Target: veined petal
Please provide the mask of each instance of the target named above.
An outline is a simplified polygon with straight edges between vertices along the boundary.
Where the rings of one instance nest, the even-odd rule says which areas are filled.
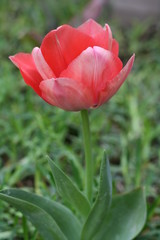
[[[129,60],[127,63],[117,76],[110,80],[111,81],[106,81],[106,86],[102,92],[101,92],[98,106],[99,106],[106,102],[116,93],[123,83],[129,74],[132,68],[134,62],[135,56],[134,54]],[[104,73],[104,77],[105,79],[105,75]]]
[[[99,47],[95,46],[92,48],[90,47],[83,51],[75,60],[71,62],[67,69],[62,72],[60,77],[64,77],[71,78],[89,88],[92,90],[94,97],[94,105],[96,105],[98,100],[97,100],[99,92],[104,88],[106,82],[112,79],[119,73],[122,68],[122,63],[118,57],[113,54],[109,51]],[[104,76],[104,70],[105,72],[105,79]]]
[[[35,47],[32,51],[32,56],[37,69],[39,73],[44,80],[47,79],[54,78],[55,76],[55,75],[52,70],[46,62],[42,54],[40,49],[37,47]]]
[[[22,53],[18,53],[18,54],[9,57],[12,62],[18,67],[21,73],[23,78],[27,85],[31,86],[35,91],[37,94],[41,96],[41,92],[39,88],[39,85],[42,80],[42,78],[38,72],[37,70],[31,54]]]
[[[62,26],[48,33],[45,37],[40,48],[43,55],[46,61],[57,77],[59,77],[60,73],[66,68],[71,61],[75,58],[85,49],[90,46],[94,46],[94,41],[91,37],[76,29],[68,25],[62,25]]]
[[[87,109],[91,106],[93,105],[93,100],[92,93],[89,88],[88,88],[77,82],[73,79],[65,78],[56,78],[58,79],[53,79],[45,80],[40,84],[40,88],[42,92],[42,97],[49,103],[65,110],[70,111],[78,111],[83,109]]]

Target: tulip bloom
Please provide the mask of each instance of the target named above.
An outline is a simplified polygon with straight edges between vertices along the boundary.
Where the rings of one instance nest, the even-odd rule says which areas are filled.
[[[115,94],[127,77],[131,70],[134,60],[134,55],[132,56],[124,67],[119,57],[118,58],[119,47],[118,43],[112,36],[111,28],[106,24],[104,28],[93,20],[90,19],[76,29],[68,25],[63,25],[54,30],[50,31],[43,40],[40,48],[36,47],[33,49],[31,54],[23,53],[19,53],[13,56],[10,56],[11,61],[18,67],[26,84],[32,87],[37,94],[47,102],[52,105],[70,111],[77,111],[85,109],[98,107],[106,102]]]

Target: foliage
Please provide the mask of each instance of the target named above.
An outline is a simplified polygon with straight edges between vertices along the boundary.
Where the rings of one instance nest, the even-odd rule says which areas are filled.
[[[80,240],[86,240],[117,239],[130,240],[137,236],[145,224],[146,218],[146,201],[143,189],[141,188],[137,189],[126,194],[112,197],[112,180],[110,171],[109,162],[106,157],[105,154],[101,164],[99,189],[97,198],[94,205],[89,209],[87,209],[88,215],[84,214],[84,208],[78,208],[79,215],[83,216],[83,221],[79,221],[77,217],[67,208],[60,204],[42,197],[17,189],[12,189],[2,190],[0,193],[0,199],[5,201],[14,206],[17,210],[21,211],[26,218],[34,225],[43,238],[45,240],[69,240],[73,239]],[[71,179],[68,178],[63,171],[58,168],[50,159],[49,161],[53,175],[56,181],[56,186],[60,193],[60,195],[69,200],[70,208],[72,208],[72,204],[77,208],[78,204],[75,205],[75,202],[81,200],[81,204],[85,203],[84,206],[86,205],[84,196],[74,186]]]

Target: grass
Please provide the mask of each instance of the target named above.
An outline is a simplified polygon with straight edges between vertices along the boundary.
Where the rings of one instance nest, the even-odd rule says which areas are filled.
[[[8,56],[20,51],[30,52],[33,47],[38,44],[41,38],[51,26],[45,16],[43,7],[30,1],[25,2],[24,5],[20,5],[18,0],[6,2],[2,0],[0,10],[1,28],[0,33],[1,37],[0,42],[1,59],[0,72],[0,154],[0,189],[8,187],[22,187],[31,191],[60,200],[55,191],[45,155],[49,155],[72,177],[81,190],[84,183],[83,168],[83,159],[81,119],[79,113],[66,112],[48,105],[44,102],[28,87],[24,83],[18,71],[8,60]],[[160,107],[159,103],[160,99],[159,91],[160,87],[160,47],[159,43],[160,33],[158,24],[149,23],[136,23],[127,29],[111,22],[111,26],[116,37],[120,43],[120,56],[125,62],[134,51],[136,55],[136,59],[132,73],[118,93],[106,104],[99,109],[90,111],[90,116],[92,136],[92,142],[94,146],[95,178],[95,192],[98,181],[98,175],[100,163],[104,149],[108,151],[113,177],[114,193],[124,192],[141,185],[145,186],[148,205],[148,219],[145,227],[141,234],[135,239],[140,240],[158,240],[160,236],[160,165]],[[40,239],[32,225],[18,212],[6,203],[0,202],[0,239]],[[54,26],[69,20],[71,16],[78,12],[78,7],[70,1],[68,15],[54,15],[53,22]],[[47,1],[51,14],[55,12],[54,4]],[[65,8],[65,3],[59,3],[59,9]]]

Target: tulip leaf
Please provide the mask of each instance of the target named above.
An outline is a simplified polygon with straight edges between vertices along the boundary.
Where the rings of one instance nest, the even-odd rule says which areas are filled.
[[[138,234],[142,229],[145,223],[146,217],[146,202],[144,192],[142,188],[140,188],[126,194],[113,197],[112,202],[111,208],[109,210],[107,216],[103,219],[101,219],[101,225],[97,232],[92,239],[93,240],[109,240],[107,239],[117,240],[121,239],[126,240],[131,240],[137,236]],[[84,240],[88,240],[87,236]]]
[[[82,233],[82,240],[90,240],[94,239],[94,237],[99,230],[100,226],[101,228],[102,221],[106,216],[109,210],[111,204],[112,196],[112,179],[110,169],[109,162],[106,156],[106,153],[104,153],[104,156],[101,164],[100,177],[99,191],[98,196],[94,205],[92,209],[84,226]]]
[[[6,194],[15,198],[26,201],[32,204],[37,206],[47,212],[55,221],[61,230],[67,238],[68,239],[78,240],[80,239],[81,225],[80,223],[73,213],[67,208],[61,204],[43,197],[39,196],[35,194],[31,193],[18,189],[7,189],[9,190],[5,190],[1,191],[2,194]]]
[[[82,217],[86,218],[88,216],[90,209],[90,205],[87,199],[83,194],[73,183],[71,179],[67,176],[65,174],[59,167],[57,167],[55,163],[50,159],[49,158],[49,162],[52,172],[56,184],[57,190],[61,197],[63,198],[69,203],[80,213]]]
[[[24,200],[18,199],[20,198],[13,197],[10,195],[10,191],[7,192],[7,189],[4,194],[4,192],[0,192],[0,199],[5,201],[14,206],[17,210],[22,212],[24,216],[26,216],[27,219],[32,222],[32,223],[37,229],[41,235],[44,239],[45,240],[67,240],[67,239],[53,218],[45,211],[39,207]]]

